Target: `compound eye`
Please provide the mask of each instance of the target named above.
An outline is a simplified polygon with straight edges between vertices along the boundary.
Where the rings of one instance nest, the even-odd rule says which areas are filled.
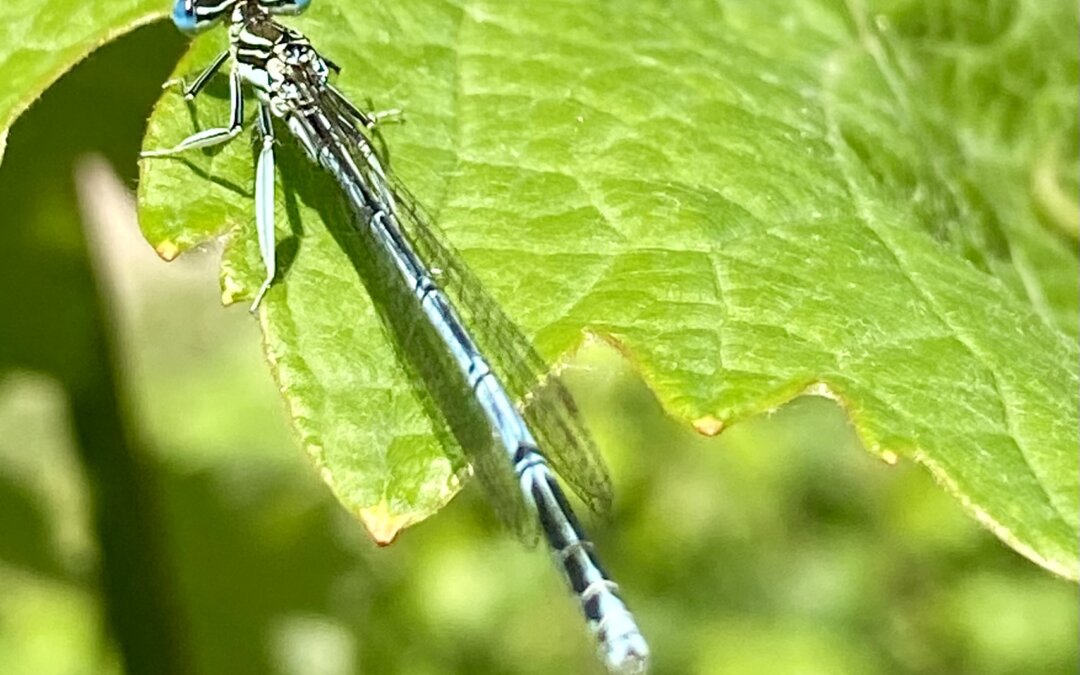
[[[172,19],[177,28],[183,32],[188,33],[194,33],[199,29],[194,0],[176,0],[172,13]]]
[[[184,33],[197,33],[214,25],[228,15],[236,4],[236,0],[217,0],[212,4],[207,4],[207,0],[175,0],[172,15],[173,23]]]

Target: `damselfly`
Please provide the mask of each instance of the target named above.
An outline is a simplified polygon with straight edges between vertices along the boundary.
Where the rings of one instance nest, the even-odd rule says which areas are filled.
[[[256,124],[261,143],[255,175],[256,229],[266,277],[251,306],[256,309],[276,277],[274,214],[274,118],[281,119],[308,156],[331,173],[342,189],[372,250],[369,254],[380,259],[430,327],[449,362],[489,428],[491,445],[499,450],[495,464],[477,452],[473,463],[497,499],[513,492],[512,521],[517,529],[542,533],[578,599],[608,667],[616,672],[644,672],[649,649],[617,589],[600,565],[550,467],[550,461],[593,508],[609,500],[608,479],[570,397],[557,378],[551,378],[537,390],[544,363],[486,296],[413,200],[384,165],[370,139],[381,115],[365,113],[351,103],[328,79],[336,65],[319,55],[303,35],[275,21],[274,14],[299,14],[311,0],[176,0],[172,16],[179,29],[192,33],[227,22],[231,46],[182,91],[189,100],[195,97],[227,61],[233,60],[229,74],[231,113],[229,126],[198,131],[169,149],[143,152],[144,157],[164,156],[223,143],[235,138],[244,128],[244,86],[253,89],[259,101]],[[491,337],[478,343],[459,314],[459,310]],[[452,304],[443,287],[454,289],[456,304]],[[515,406],[514,396],[527,401],[521,411]],[[480,346],[493,356],[490,366]]]

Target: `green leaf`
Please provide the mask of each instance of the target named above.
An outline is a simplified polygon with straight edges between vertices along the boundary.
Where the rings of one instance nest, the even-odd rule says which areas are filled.
[[[633,359],[669,411],[709,433],[807,392],[841,401],[867,448],[891,462],[901,455],[921,463],[985,525],[1018,551],[1060,575],[1077,578],[1079,493],[1077,486],[1078,373],[1076,244],[1064,226],[1075,204],[1076,128],[1076,9],[1071,2],[1030,1],[983,13],[978,3],[892,2],[877,10],[860,2],[640,3],[564,2],[320,3],[292,22],[344,70],[337,83],[356,102],[405,109],[408,122],[383,130],[395,170],[432,213],[490,291],[548,359],[561,359],[591,334],[614,343]],[[269,360],[304,443],[339,497],[382,540],[438,509],[459,487],[462,460],[435,440],[445,435],[395,358],[357,274],[337,238],[348,223],[331,198],[333,186],[283,141],[278,206],[278,240],[286,271],[263,305],[261,317]],[[223,149],[143,162],[139,201],[145,235],[166,258],[219,234],[228,240],[222,279],[226,302],[249,297],[262,277],[253,230],[252,148],[242,140]],[[188,111],[175,91],[164,96],[151,121],[146,147],[169,147],[193,131],[228,119],[223,81]],[[225,44],[222,30],[200,39],[176,72],[191,76]]]
[[[64,73],[98,47],[135,28],[165,15],[167,3],[156,0],[110,0],[106,2],[88,2],[77,0],[9,0],[0,7],[0,81],[5,82],[0,97],[0,159],[2,159],[7,131],[18,116]]]

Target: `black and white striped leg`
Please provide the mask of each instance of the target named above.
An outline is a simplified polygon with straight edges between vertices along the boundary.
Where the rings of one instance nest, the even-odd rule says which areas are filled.
[[[259,247],[266,275],[264,281],[258,291],[250,308],[251,313],[256,312],[264,296],[269,289],[276,275],[275,206],[275,166],[273,145],[275,141],[271,116],[265,104],[259,104],[257,122],[262,145],[257,164],[255,183],[256,225]]]
[[[371,130],[384,121],[399,121],[403,115],[403,111],[397,108],[375,112],[366,113],[357,107],[339,90],[331,84],[326,84],[345,110],[358,121],[367,129]]]
[[[196,133],[183,140],[173,148],[143,151],[141,157],[156,157],[173,155],[189,150],[208,147],[228,142],[237,136],[243,130],[243,121],[244,105],[243,101],[241,77],[238,71],[234,70],[230,76],[230,99],[231,105],[230,126],[226,128],[217,128],[207,129]]]
[[[169,80],[162,85],[163,90],[176,86],[180,86],[183,95],[186,100],[193,100],[203,89],[213,76],[225,62],[230,55],[229,51],[225,50],[215,58],[215,60],[193,81],[189,84],[186,84],[183,78],[178,78]]]

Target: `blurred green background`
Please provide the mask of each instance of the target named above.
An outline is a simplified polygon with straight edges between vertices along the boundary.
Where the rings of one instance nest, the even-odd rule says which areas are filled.
[[[379,550],[330,496],[291,438],[284,411],[261,359],[258,327],[243,309],[219,308],[215,250],[200,251],[167,266],[139,239],[130,197],[142,127],[159,87],[184,46],[171,26],[157,24],[112,44],[62,80],[12,130],[0,177],[0,318],[0,674],[108,673],[141,672],[336,675],[351,673],[600,673],[577,611],[542,550],[526,550],[504,533],[472,485],[436,518],[405,533],[393,547]],[[1033,566],[981,529],[916,466],[887,466],[864,453],[835,404],[809,397],[708,440],[666,417],[627,362],[597,346],[581,354],[570,379],[614,473],[617,504],[610,520],[588,525],[653,644],[657,673],[1075,673],[1077,668],[1078,590]]]

